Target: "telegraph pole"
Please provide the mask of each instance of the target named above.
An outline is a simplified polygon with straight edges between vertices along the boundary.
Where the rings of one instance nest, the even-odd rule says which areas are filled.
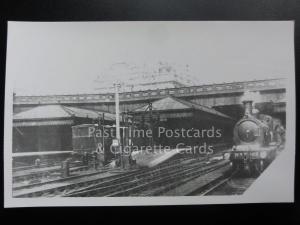
[[[153,134],[153,121],[152,108],[153,110],[152,105],[152,104],[153,103],[149,102],[149,106],[147,107],[149,107],[150,117],[150,125],[151,133],[150,144],[153,151],[154,149]]]
[[[120,84],[116,83],[114,84],[115,90],[115,106],[116,124],[116,138],[118,143],[118,147],[117,148],[119,149],[120,157],[121,166],[123,169],[123,153],[121,145],[120,128],[120,118],[119,101],[119,90]]]
[[[120,140],[120,117],[119,119],[120,114],[119,107],[119,90],[120,84],[114,84],[115,90],[115,107],[116,123],[116,138],[117,138],[119,142]]]

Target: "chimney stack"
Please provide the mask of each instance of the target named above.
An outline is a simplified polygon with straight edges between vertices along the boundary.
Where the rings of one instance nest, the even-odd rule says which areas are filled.
[[[253,105],[252,107],[253,101],[251,100],[247,100],[243,101],[243,102],[245,109],[245,116],[247,116],[252,115]]]

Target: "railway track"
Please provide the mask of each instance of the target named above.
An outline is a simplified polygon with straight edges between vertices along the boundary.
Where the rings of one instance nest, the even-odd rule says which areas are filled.
[[[99,170],[95,171],[87,171],[87,173],[77,175],[73,175],[65,178],[61,178],[53,179],[41,182],[37,182],[26,184],[20,183],[16,183],[14,181],[13,188],[14,191],[24,189],[28,189],[45,185],[49,185],[55,183],[61,183],[66,181],[70,181],[78,179],[96,175],[97,174],[99,174],[111,171],[118,172],[118,170],[114,170],[107,167],[103,167],[99,172]],[[175,164],[184,160],[187,160],[181,158],[179,159],[172,160],[172,162],[167,162],[161,165],[163,166],[172,165],[170,164]],[[55,169],[50,169],[50,171],[48,170],[46,170],[42,173],[48,174],[52,171],[59,171]],[[33,172],[33,176],[35,173],[37,172]],[[31,173],[28,175],[31,176]],[[76,169],[76,167],[72,169]],[[38,171],[37,174],[39,174]]]
[[[233,171],[235,172],[231,172],[230,175],[226,176],[221,176],[217,177],[217,179],[212,180],[208,182],[207,183],[207,184],[201,187],[192,193],[194,195],[198,195],[202,196],[207,195],[220,187],[230,180],[234,177],[237,171]]]
[[[59,178],[47,180],[46,181],[29,183],[30,184],[17,183],[13,185],[13,191],[24,190],[28,189],[27,190],[32,188],[45,186],[47,185],[51,185],[57,183],[71,182],[73,180],[84,178],[91,176],[95,176],[95,175],[104,173],[109,171],[111,169],[107,168],[102,168],[101,170],[91,171],[87,171],[78,175],[72,175],[68,177],[64,178],[61,178],[59,175]]]
[[[134,176],[142,175],[146,172],[152,172],[153,175],[164,169],[178,167],[179,162],[186,160],[181,159],[177,159],[170,162],[166,163],[154,168],[150,169],[142,169],[130,171],[126,171],[110,170],[94,172],[94,173],[59,179],[42,183],[27,185],[15,188],[13,191],[13,197],[34,197],[57,196],[61,196],[72,191],[82,190],[82,188],[91,188],[100,183],[107,182],[112,180],[116,182]],[[199,160],[204,161],[205,159]]]
[[[167,185],[164,185],[156,188],[150,189],[133,196],[187,196],[191,195],[191,196],[195,195],[195,190],[203,189],[203,190],[207,189],[210,184],[217,182],[220,178],[224,177],[224,175],[229,172],[231,167],[228,162],[224,161],[215,164],[215,165],[208,168],[205,168],[201,170],[191,172],[187,174],[183,177],[169,181]]]
[[[113,181],[101,183],[97,185],[72,192],[63,196],[68,197],[87,197],[91,196],[95,197],[104,196],[108,197],[125,196],[138,196],[143,195],[142,192],[151,189],[159,187],[165,188],[166,186],[170,187],[170,183],[175,186],[182,182],[186,182],[188,179],[192,179],[200,176],[206,173],[211,172],[217,169],[229,164],[230,162],[221,160],[223,162],[215,162],[208,164],[205,162],[197,162],[190,164],[183,165],[172,168],[165,168],[164,170],[160,170],[158,174],[153,174],[153,171],[148,171],[138,176],[128,177]],[[156,192],[156,194],[161,193],[161,189],[160,192]]]
[[[81,175],[65,178],[58,179],[53,181],[36,184],[32,188],[32,185],[20,187],[14,190],[13,191],[13,197],[21,198],[32,197],[58,196],[63,194],[63,193],[90,185],[96,182],[101,182],[107,180],[112,179],[121,175],[122,174],[109,174],[108,176],[109,171],[98,171],[93,173]],[[130,174],[134,172],[126,172]]]
[[[13,172],[22,171],[33,169],[37,168],[36,167],[35,165],[27,165],[25,166],[20,166],[13,168]],[[38,167],[41,168],[49,167],[49,165],[47,164],[42,164]],[[52,166],[59,165],[57,164],[52,164],[54,165],[50,165]]]
[[[94,193],[95,189],[99,191],[100,187],[111,191],[103,193],[106,195],[110,195],[114,196],[114,194],[122,196],[122,194],[118,191],[125,191],[137,185],[145,185],[140,187],[140,190],[147,189],[147,186],[157,187],[163,184],[169,176],[169,182],[179,179],[179,176],[184,177],[193,175],[193,171],[199,166],[205,166],[206,157],[196,159],[187,157],[188,158],[181,158],[175,159],[165,162],[158,166],[151,168],[127,171],[111,169],[102,169],[102,171],[87,172],[84,174],[76,175],[65,178],[60,178],[43,182],[23,185],[14,185],[13,190],[13,197],[23,198],[24,197],[44,197],[63,196],[68,197],[80,195],[87,196],[94,196],[88,193]],[[131,190],[130,195],[134,194],[134,190]],[[114,189],[117,187],[122,189]]]
[[[129,190],[122,191],[108,195],[111,196],[128,196],[126,195],[133,196],[164,196],[167,191],[173,188],[177,188],[180,185],[185,184],[185,183],[198,177],[201,178],[204,174],[214,173],[216,170],[223,169],[225,165],[228,165],[226,161],[221,163],[216,163],[216,165],[213,165],[189,169],[180,173],[175,173],[170,176],[163,177],[145,184],[143,184],[135,188],[133,188]],[[143,194],[143,193],[145,189],[147,194]],[[155,191],[152,190],[155,189]],[[150,189],[150,194],[149,192]]]
[[[61,171],[61,166],[51,166],[53,167],[34,168],[23,171],[17,171],[13,172],[13,182],[15,183],[22,182],[26,182],[30,183],[31,180],[40,179],[46,178],[52,176],[50,175],[57,174],[55,175],[59,176]],[[71,173],[78,172],[85,170],[89,169],[88,168],[87,166],[75,166],[77,165],[70,167],[70,171]]]
[[[230,177],[226,177],[222,179],[217,180],[216,182],[210,183],[208,188],[206,189],[202,189],[198,195],[204,196],[205,195],[210,195],[208,194],[212,192],[223,185],[231,179],[231,175]]]
[[[222,180],[218,183],[213,186],[209,189],[202,193],[200,194],[203,195],[240,195],[244,193],[251,185],[255,180],[257,178],[251,177],[253,178],[245,178],[239,177],[239,178],[232,176],[230,177]]]

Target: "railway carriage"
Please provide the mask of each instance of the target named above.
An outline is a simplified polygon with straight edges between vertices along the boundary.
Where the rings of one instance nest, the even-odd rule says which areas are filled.
[[[121,124],[120,131],[120,148],[114,147],[114,140],[116,140],[116,129],[115,125],[86,124],[74,126],[72,128],[72,137],[73,151],[77,153],[77,155],[84,156],[84,155],[91,156],[97,153],[98,159],[103,165],[107,164],[113,160],[117,160],[119,164],[120,157],[121,147],[122,149],[123,160],[125,164],[130,163],[129,155],[131,152],[133,143],[138,146],[142,141],[146,141],[142,138],[137,138],[129,134],[133,126],[132,124]]]
[[[80,125],[74,126],[72,128],[72,137],[73,151],[77,153],[79,154],[77,155],[91,155],[96,152],[97,154],[98,152],[99,160],[104,164],[106,164],[112,157],[113,159],[113,155],[109,150],[109,149],[112,143],[112,138],[103,138],[105,137],[99,135],[95,132],[98,128],[99,127],[94,124],[84,124]]]

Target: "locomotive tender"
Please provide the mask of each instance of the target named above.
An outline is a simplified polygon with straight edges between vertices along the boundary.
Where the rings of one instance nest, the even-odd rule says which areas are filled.
[[[225,153],[225,158],[229,158],[232,164],[232,169],[247,172],[248,175],[260,174],[273,160],[276,156],[278,150],[284,139],[283,134],[284,130],[279,119],[276,119],[268,115],[254,113],[255,109],[252,108],[252,100],[243,101],[245,108],[245,113],[243,118],[236,123],[233,134],[234,145],[230,153]]]

